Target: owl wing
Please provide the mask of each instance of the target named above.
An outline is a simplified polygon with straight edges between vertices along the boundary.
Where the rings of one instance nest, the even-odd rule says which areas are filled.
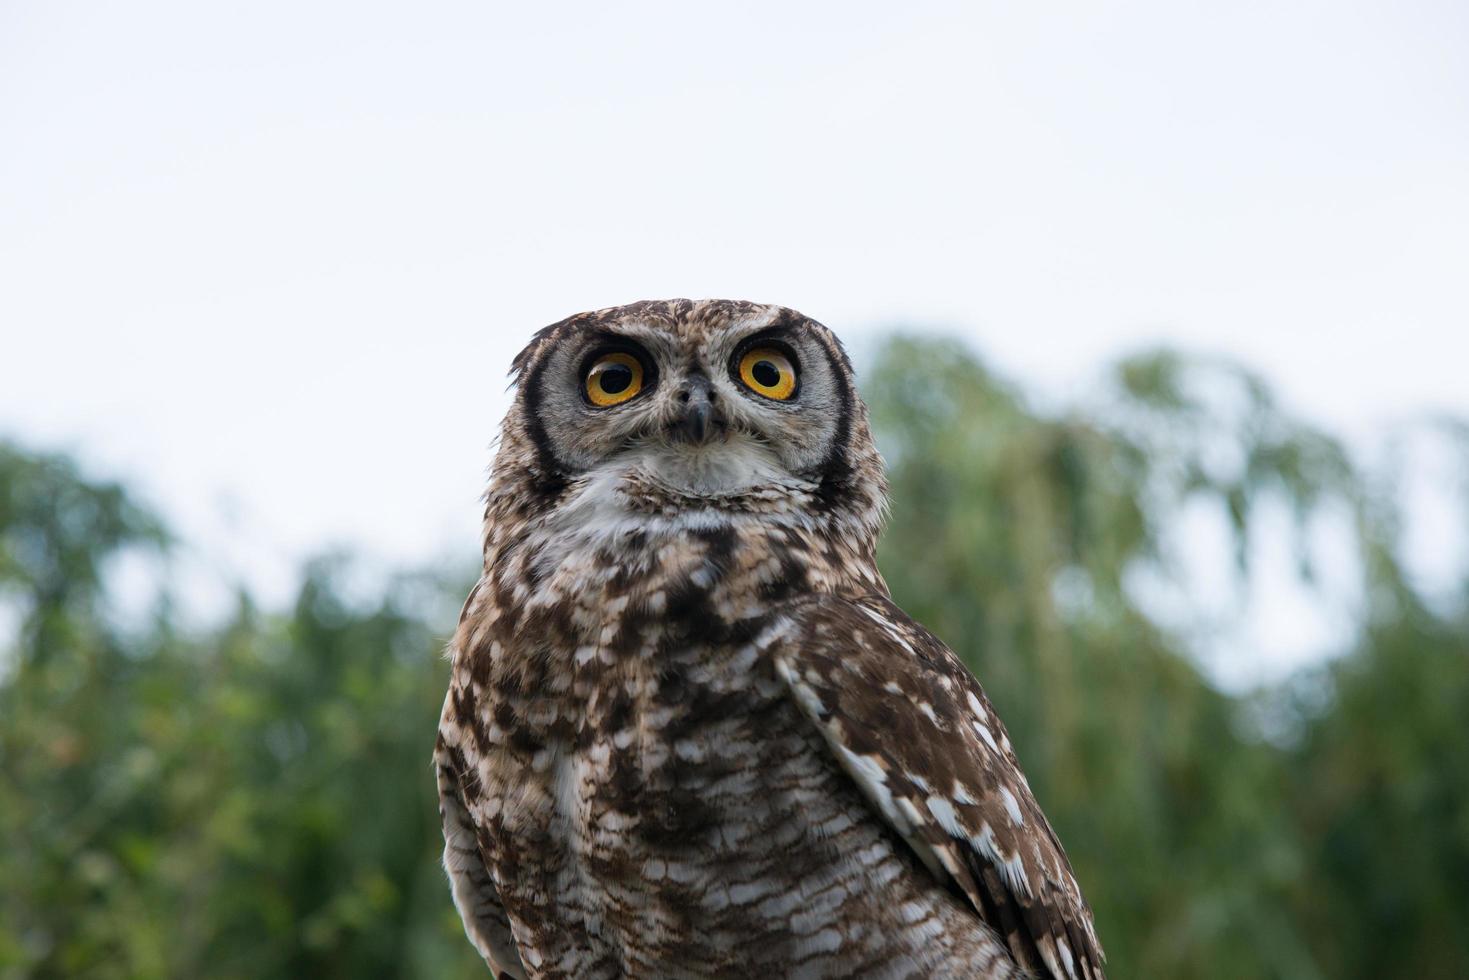
[[[462,919],[466,933],[497,978],[523,978],[527,976],[511,931],[510,923],[480,849],[475,828],[465,802],[461,779],[468,777],[462,753],[448,742],[441,730],[436,746],[434,758],[438,784],[439,806],[445,842],[443,865],[450,880],[453,899]]]
[[[1087,907],[1060,843],[1032,795],[1003,728],[977,681],[947,647],[884,597],[870,596],[855,600],[824,596],[794,602],[758,640],[804,715],[816,726],[843,769],[852,777],[874,808],[942,882],[961,891],[984,921],[1003,937],[1017,962],[1038,976],[1067,980],[1103,980],[1103,954]]]

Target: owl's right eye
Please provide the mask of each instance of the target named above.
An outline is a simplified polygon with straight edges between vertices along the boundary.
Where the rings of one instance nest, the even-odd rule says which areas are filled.
[[[597,358],[588,369],[584,382],[586,397],[596,407],[610,407],[627,401],[637,395],[643,388],[644,374],[641,362],[630,353],[618,351],[605,354]]]

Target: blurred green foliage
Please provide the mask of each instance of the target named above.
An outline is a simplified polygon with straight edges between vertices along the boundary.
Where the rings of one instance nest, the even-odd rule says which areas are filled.
[[[1401,566],[1401,496],[1390,473],[1363,472],[1332,438],[1289,419],[1259,380],[1235,368],[1158,353],[1124,362],[1085,410],[1041,411],[955,343],[897,338],[883,349],[864,385],[893,478],[894,508],[881,559],[897,600],[954,647],[985,682],[1093,903],[1113,976],[1240,978],[1456,977],[1469,975],[1469,618],[1464,601],[1425,601]],[[428,755],[447,674],[440,652],[466,579],[404,574],[364,600],[342,556],[311,562],[291,609],[262,611],[243,593],[227,623],[185,630],[165,599],[145,623],[118,627],[107,596],[108,571],[124,556],[169,550],[167,529],[119,487],[86,479],[69,460],[0,445],[0,605],[16,624],[0,658],[0,977],[482,976],[437,866],[440,843]],[[1311,531],[1325,520],[1347,541],[1361,596],[1341,655],[1278,686],[1244,695],[1221,692],[1194,664],[1192,638],[1146,600],[1178,573],[1177,534],[1188,513],[1217,512],[1235,542],[1232,581],[1246,587],[1258,573],[1251,556],[1270,508],[1289,514],[1301,576],[1314,582],[1321,562]]]

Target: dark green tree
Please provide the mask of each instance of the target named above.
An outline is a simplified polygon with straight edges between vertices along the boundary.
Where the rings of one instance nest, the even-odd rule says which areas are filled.
[[[893,519],[880,556],[898,601],[953,646],[984,682],[1089,893],[1115,975],[1187,977],[1469,976],[1469,933],[1451,924],[1469,914],[1463,831],[1469,815],[1462,773],[1469,736],[1447,719],[1469,717],[1463,698],[1469,674],[1463,622],[1434,618],[1408,587],[1397,549],[1395,502],[1334,440],[1282,413],[1261,380],[1235,367],[1157,353],[1126,360],[1088,411],[1039,412],[957,343],[899,339],[885,347],[866,386],[879,437],[892,467]],[[1247,585],[1259,517],[1272,504],[1294,515],[1302,575],[1313,577],[1309,527],[1321,514],[1347,514],[1364,595],[1389,598],[1363,604],[1355,650],[1284,690],[1239,699],[1220,692],[1196,668],[1187,637],[1173,634],[1150,615],[1136,582],[1178,574],[1175,531],[1186,508],[1213,508],[1233,531],[1237,576]],[[1296,740],[1266,739],[1257,721],[1263,711]]]
[[[1469,588],[1425,598],[1401,561],[1402,497],[1392,473],[1362,468],[1336,440],[1288,416],[1257,377],[1230,365],[1156,353],[1123,361],[1086,403],[1044,410],[954,342],[896,338],[877,355],[864,385],[891,473],[895,504],[880,559],[899,602],[957,650],[986,684],[1093,903],[1114,976],[1225,978],[1452,977],[1469,974],[1469,677]],[[290,608],[262,611],[243,591],[227,621],[205,629],[183,627],[164,594],[152,616],[121,627],[108,598],[117,563],[151,555],[166,574],[169,534],[120,487],[85,477],[70,460],[0,444],[0,624],[0,744],[0,977],[483,976],[483,968],[462,933],[437,861],[440,846],[429,752],[447,676],[441,650],[468,579],[407,573],[363,589],[347,556],[310,562]],[[1304,581],[1323,567],[1311,533],[1325,521],[1349,542],[1347,565],[1362,598],[1336,657],[1277,686],[1241,695],[1220,690],[1197,665],[1200,646],[1188,616],[1162,616],[1150,598],[1181,576],[1180,526],[1199,511],[1215,514],[1233,539],[1232,588],[1243,594],[1259,574],[1258,546],[1285,514]]]

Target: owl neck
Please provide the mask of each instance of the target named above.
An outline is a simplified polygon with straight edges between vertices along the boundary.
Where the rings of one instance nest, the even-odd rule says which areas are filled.
[[[888,592],[876,565],[875,547],[883,510],[880,481],[872,494],[838,491],[798,479],[773,480],[730,493],[702,494],[671,486],[654,474],[616,470],[566,480],[551,499],[527,488],[526,477],[498,471],[487,498],[484,575],[503,595],[508,587],[523,595],[528,603],[552,603],[574,598],[584,603],[597,595],[614,602],[621,595],[697,595],[723,618],[739,617],[739,606],[758,596],[765,603],[812,592],[855,595]]]

